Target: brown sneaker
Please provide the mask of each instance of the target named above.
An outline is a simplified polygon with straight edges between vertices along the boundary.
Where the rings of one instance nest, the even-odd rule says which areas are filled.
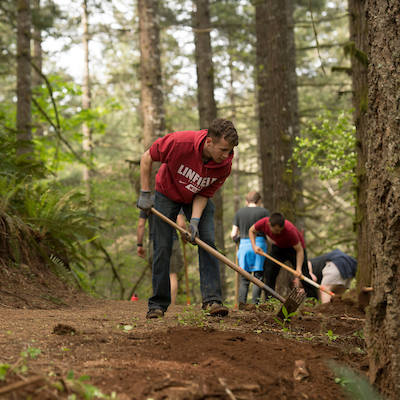
[[[239,302],[239,310],[246,310],[247,306],[247,303],[243,302]]]
[[[146,317],[146,319],[162,318],[164,315],[164,311],[163,311],[159,309],[151,309],[147,312]]]
[[[226,316],[229,312],[228,308],[221,303],[217,301],[211,301],[207,303],[203,303],[203,310],[204,310],[212,316]]]

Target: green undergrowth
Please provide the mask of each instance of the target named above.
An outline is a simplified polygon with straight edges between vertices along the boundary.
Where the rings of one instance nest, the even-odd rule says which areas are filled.
[[[203,310],[196,310],[196,304],[192,304],[184,308],[183,312],[179,314],[176,314],[177,324],[183,326],[196,326],[202,328],[208,326],[210,326],[208,318],[210,314]]]
[[[71,285],[89,290],[89,284],[85,265],[87,261],[85,243],[90,242],[95,236],[97,231],[98,219],[91,211],[84,195],[76,189],[65,193],[62,189],[51,177],[41,163],[35,161],[33,153],[17,157],[15,150],[17,142],[11,140],[11,135],[0,135],[0,239],[7,254],[5,258],[6,264],[10,267],[18,267],[23,263],[28,265],[36,260],[37,263],[44,264],[57,276]]]

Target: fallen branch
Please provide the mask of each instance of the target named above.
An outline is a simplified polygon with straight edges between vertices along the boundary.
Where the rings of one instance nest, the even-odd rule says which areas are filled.
[[[4,395],[5,394],[22,388],[31,384],[39,382],[45,379],[44,378],[43,376],[36,376],[24,381],[16,382],[6,386],[2,388],[0,388],[0,395]]]
[[[15,370],[23,361],[24,359],[23,357],[19,357],[17,361],[12,365],[8,372],[8,374],[9,374]]]
[[[231,400],[237,400],[236,398],[230,389],[227,387],[225,379],[222,378],[218,378],[218,380],[221,385],[225,390]]]
[[[363,322],[365,321],[365,317],[364,319],[362,318],[357,318],[345,316],[341,316],[343,317],[340,317],[340,319],[347,320],[361,321]]]

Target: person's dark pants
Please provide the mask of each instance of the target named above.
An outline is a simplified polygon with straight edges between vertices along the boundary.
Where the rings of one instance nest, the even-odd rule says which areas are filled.
[[[154,222],[154,231],[153,236],[154,244],[153,267],[152,283],[153,285],[153,295],[149,300],[148,305],[149,309],[159,309],[166,311],[171,301],[170,280],[169,275],[171,254],[173,243],[173,234],[174,228],[169,224],[155,215]],[[222,302],[222,297],[219,264],[218,259],[200,247],[198,248],[199,256],[200,286],[202,298],[204,303],[214,301]],[[188,204],[178,203],[171,200],[162,194],[156,191],[155,194],[155,209],[162,213],[172,221],[176,221],[177,215],[182,207],[186,217],[190,221],[192,210],[192,204]],[[215,249],[214,216],[215,205],[209,199],[200,220],[199,227],[199,238],[208,245]]]
[[[245,303],[247,302],[248,290],[250,282],[250,281],[245,278],[245,277],[241,275],[241,278],[239,292],[239,302],[243,302]],[[258,304],[261,296],[262,290],[259,286],[253,284],[252,299],[252,303],[254,304]],[[264,271],[254,271],[254,276],[261,281],[263,280]]]
[[[293,267],[296,268],[296,258],[297,252],[293,247],[285,248],[281,248],[273,244],[271,247],[269,255],[279,261],[283,263],[290,261]],[[281,267],[270,259],[266,259],[264,267],[265,284],[275,289],[276,281],[278,275]],[[318,299],[318,294],[317,290],[314,286],[303,280],[302,284],[307,294],[307,297],[313,297]],[[311,279],[308,268],[308,264],[307,253],[304,248],[304,260],[302,266],[302,274],[307,277]],[[293,279],[295,278],[293,274]]]

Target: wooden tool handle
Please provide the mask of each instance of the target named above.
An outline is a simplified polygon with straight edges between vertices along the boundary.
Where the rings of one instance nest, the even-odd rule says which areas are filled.
[[[360,290],[364,293],[368,293],[373,292],[373,287],[364,287]]]
[[[332,296],[334,295],[334,293],[325,289],[325,288],[302,274],[301,273],[300,278],[301,279],[305,281],[319,289]],[[295,270],[291,268],[285,264],[274,258],[262,251],[258,253],[271,260],[282,267],[283,268],[294,274]]]
[[[187,301],[187,305],[190,305],[190,297],[189,288],[188,269],[187,261],[186,248],[186,243],[187,242],[183,241],[183,253],[184,257],[185,273],[186,283]]]
[[[239,302],[239,296],[240,282],[240,278],[238,273],[235,273],[235,308],[238,308]],[[238,250],[238,244],[236,244],[235,263],[238,264],[238,254],[237,256]]]

